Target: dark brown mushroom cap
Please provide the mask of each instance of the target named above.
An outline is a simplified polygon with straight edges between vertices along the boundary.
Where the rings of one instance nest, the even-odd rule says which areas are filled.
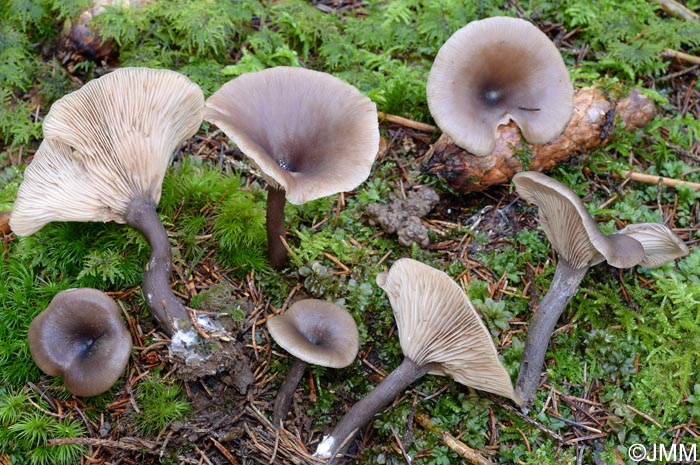
[[[128,362],[132,346],[131,337],[123,321],[117,304],[106,293],[86,287],[59,292],[52,300],[45,310],[31,322],[28,333],[29,347],[33,358],[38,367],[47,374],[53,376],[63,376],[65,387],[76,396],[94,396],[109,390],[123,372]]]
[[[519,400],[515,394],[510,377],[502,364],[490,335],[473,305],[460,286],[445,273],[415,260],[403,258],[396,261],[388,272],[378,275],[377,283],[386,293],[390,301],[395,317],[401,346],[404,356],[421,366],[431,366],[429,373],[447,376],[464,385],[510,398],[519,404]]]
[[[641,223],[637,224],[631,224],[616,233],[633,238],[643,245],[645,257],[638,265],[650,268],[658,267],[669,261],[688,255],[689,250],[686,244],[670,229],[665,225],[657,223]]]
[[[640,242],[626,235],[614,234],[607,236],[601,232],[582,201],[573,190],[543,173],[531,171],[523,171],[513,176],[513,182],[519,195],[528,202],[537,205],[540,224],[556,252],[575,269],[592,266],[603,261],[618,268],[628,268],[639,264],[644,258],[644,250]]]
[[[126,67],[121,68],[85,84],[82,88],[63,97],[53,104],[43,122],[44,140],[32,161],[26,168],[24,179],[19,189],[10,220],[13,231],[19,235],[30,235],[51,221],[113,221],[125,224],[129,204],[135,197],[142,197],[157,205],[160,200],[162,181],[175,149],[187,138],[194,134],[201,125],[204,99],[201,89],[182,74],[170,70]]]
[[[359,333],[354,319],[344,308],[329,302],[313,299],[305,299],[294,303],[285,313],[267,319],[267,327],[274,340],[283,348],[291,354],[307,363],[334,368],[342,368],[351,364],[356,357],[359,347]]]
[[[242,75],[228,82],[207,100],[204,118],[220,127],[226,134],[262,171],[269,183],[284,188],[288,202],[298,204],[355,188],[367,178],[378,151],[379,141],[378,121],[375,104],[351,85],[326,73],[300,68],[277,67]]]
[[[546,143],[561,133],[570,119],[573,108],[573,89],[567,68],[556,46],[535,26],[525,20],[507,17],[491,17],[470,23],[454,33],[439,50],[429,74],[426,89],[429,108],[438,126],[461,147],[476,155],[486,156],[494,149],[497,126],[512,120],[519,126],[525,139],[532,144]]]

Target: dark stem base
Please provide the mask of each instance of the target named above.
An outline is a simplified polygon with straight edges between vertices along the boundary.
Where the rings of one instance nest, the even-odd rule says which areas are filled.
[[[523,411],[528,412],[535,400],[536,391],[540,383],[540,376],[549,342],[557,322],[567,304],[576,292],[588,268],[574,269],[564,260],[560,258],[556,268],[554,277],[546,294],[540,303],[529,325],[519,373],[515,388],[515,393],[522,401],[521,407]]]
[[[127,216],[127,224],[139,230],[144,236],[151,247],[151,254],[143,276],[142,289],[145,298],[151,311],[164,331],[171,337],[175,332],[174,320],[181,319],[189,325],[189,317],[186,307],[175,297],[170,288],[170,276],[172,268],[171,248],[167,233],[158,216],[154,204],[143,198],[137,198],[130,203]]]
[[[280,427],[281,423],[285,420],[290,409],[294,393],[308,365],[307,363],[300,359],[296,358],[285,378],[278,391],[273,408],[273,423],[276,428]]]
[[[347,448],[358,431],[378,412],[387,405],[412,383],[423,376],[430,370],[430,366],[420,366],[406,357],[399,367],[386,376],[383,381],[361,400],[354,404],[343,417],[329,436],[325,438],[317,450],[316,455],[330,455],[326,465],[331,465],[336,463]],[[328,451],[321,451],[326,446]]]
[[[267,192],[267,201],[266,222],[268,245],[268,260],[271,266],[275,269],[282,269],[287,265],[288,261],[287,251],[282,242],[281,238],[285,237],[286,233],[284,218],[284,210],[286,202],[286,193],[284,189],[279,189],[268,185]]]

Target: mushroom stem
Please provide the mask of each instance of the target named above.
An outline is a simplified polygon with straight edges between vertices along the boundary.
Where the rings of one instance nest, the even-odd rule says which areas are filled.
[[[151,311],[167,334],[171,337],[175,332],[173,319],[188,319],[188,312],[184,305],[175,297],[170,288],[170,276],[172,268],[171,248],[167,233],[157,214],[155,204],[141,196],[131,201],[126,219],[127,224],[139,230],[145,237],[151,248],[151,254],[144,273],[142,285],[143,293]]]
[[[268,185],[267,192],[267,201],[266,222],[268,245],[268,260],[271,266],[276,269],[282,269],[287,263],[287,252],[282,242],[281,238],[285,236],[284,209],[286,201],[286,194],[285,190]]]
[[[539,304],[537,310],[533,316],[528,328],[526,341],[522,356],[520,369],[514,393],[522,400],[521,407],[526,413],[535,401],[535,394],[540,382],[540,375],[543,365],[548,345],[557,322],[564,309],[577,290],[588,269],[587,265],[579,269],[574,268],[560,256],[552,282],[545,296]]]
[[[369,393],[364,398],[353,405],[338,423],[332,433],[321,442],[314,455],[322,458],[330,457],[326,465],[335,464],[349,445],[352,439],[362,426],[366,424],[373,416],[392,401],[403,390],[430,370],[431,364],[420,366],[408,358],[404,358],[403,362]]]
[[[273,409],[273,423],[276,428],[279,428],[281,424],[285,419],[290,408],[294,393],[309,363],[295,357],[295,360],[281,385],[278,390]]]

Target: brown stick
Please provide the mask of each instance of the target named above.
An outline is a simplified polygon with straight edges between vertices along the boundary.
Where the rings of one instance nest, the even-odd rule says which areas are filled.
[[[546,144],[532,145],[523,141],[516,125],[512,123],[498,127],[496,147],[488,156],[476,156],[455,145],[444,133],[427,153],[427,171],[440,177],[456,190],[463,192],[481,191],[493,185],[507,183],[516,173],[524,170],[545,171],[576,155],[606,144],[610,135],[614,132],[616,115],[628,130],[646,125],[656,114],[656,106],[636,89],[615,105],[601,91],[590,87],[577,90],[574,99],[574,110],[568,125],[560,136]]]
[[[415,419],[421,427],[439,436],[444,444],[461,457],[465,459],[470,463],[474,465],[493,465],[495,464],[486,458],[473,448],[471,448],[459,440],[449,433],[444,431],[433,425],[429,417],[424,414],[416,414]]]
[[[633,181],[650,184],[661,185],[671,187],[678,187],[685,186],[700,191],[700,183],[684,181],[682,180],[671,178],[655,175],[630,171],[627,171],[623,173],[625,177]]]
[[[402,117],[381,112],[377,112],[380,121],[386,121],[421,131],[431,133],[436,131],[438,127],[428,124],[419,122]]]
[[[663,49],[662,56],[671,58],[675,58],[684,61],[695,64],[700,64],[700,56],[697,56],[674,50],[670,49]]]
[[[690,21],[696,21],[700,20],[700,16],[685,6],[674,0],[652,0],[661,6],[661,9],[671,16],[679,18]]]

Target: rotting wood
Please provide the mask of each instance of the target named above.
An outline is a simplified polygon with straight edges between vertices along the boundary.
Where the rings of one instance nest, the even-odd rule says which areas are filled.
[[[614,103],[601,91],[591,87],[578,89],[574,97],[574,108],[571,120],[561,135],[549,143],[534,145],[524,142],[516,125],[512,123],[498,127],[496,147],[492,153],[483,157],[474,155],[455,145],[447,135],[442,134],[426,155],[426,168],[429,173],[435,174],[457,191],[466,192],[482,191],[493,185],[508,183],[517,172],[525,170],[546,171],[578,154],[582,154],[591,149],[605,145],[617,127],[615,120],[623,122],[626,130],[645,126],[657,113],[655,105],[635,89],[626,97]]]

